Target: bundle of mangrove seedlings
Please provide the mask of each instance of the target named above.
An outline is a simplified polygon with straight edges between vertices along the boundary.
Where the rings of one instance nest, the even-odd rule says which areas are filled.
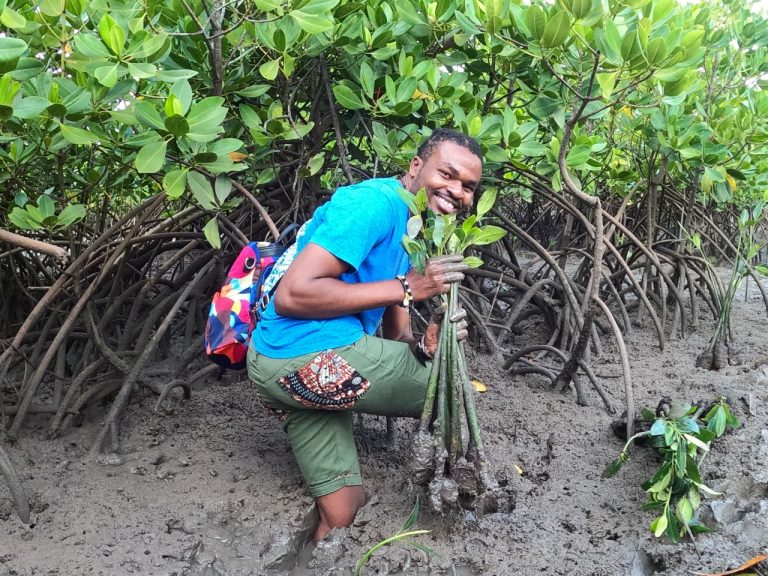
[[[431,510],[438,513],[459,506],[466,509],[485,511],[495,510],[497,485],[484,452],[474,398],[475,391],[467,372],[463,346],[458,340],[456,318],[462,316],[459,301],[459,286],[452,284],[449,294],[442,296],[443,315],[439,342],[433,360],[424,407],[418,430],[414,437],[411,464],[411,475],[414,483],[428,486],[428,498]],[[496,191],[490,188],[478,202],[477,214],[471,215],[459,222],[454,215],[435,214],[430,211],[422,216],[427,208],[427,197],[423,189],[416,196],[404,192],[403,197],[412,213],[403,242],[414,267],[422,271],[428,259],[447,254],[464,254],[470,246],[489,244],[503,237],[506,231],[496,226],[479,226],[480,219],[493,207]],[[483,263],[479,258],[471,256],[464,260],[473,268]]]

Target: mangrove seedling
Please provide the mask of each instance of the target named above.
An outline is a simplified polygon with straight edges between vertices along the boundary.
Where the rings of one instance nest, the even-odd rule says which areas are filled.
[[[436,512],[458,505],[470,509],[492,510],[496,508],[496,483],[490,471],[483,445],[475,405],[474,390],[467,372],[463,348],[458,340],[455,319],[460,313],[458,285],[453,284],[448,295],[441,297],[444,310],[439,341],[429,377],[425,403],[418,431],[414,437],[411,470],[412,479],[417,484],[428,485],[430,508]],[[472,246],[492,243],[504,236],[505,231],[499,227],[479,224],[493,206],[496,196],[496,189],[489,188],[478,201],[477,212],[458,222],[455,214],[443,215],[427,211],[427,194],[422,188],[415,196],[403,190],[401,195],[412,213],[403,242],[414,268],[423,271],[426,261],[430,258],[447,254],[463,254]],[[464,260],[470,267],[479,267],[483,261],[471,255]]]
[[[409,546],[422,550],[428,555],[437,555],[433,550],[419,543],[411,541],[413,538],[430,533],[430,530],[419,529],[411,530],[418,518],[419,506],[419,499],[417,495],[414,506],[409,516],[406,520],[403,526],[396,534],[377,543],[367,550],[358,562],[355,571],[355,576],[360,576],[363,568],[377,550],[385,546],[406,541]]]
[[[653,476],[641,486],[649,498],[641,509],[658,513],[650,525],[650,529],[657,538],[665,534],[674,542],[678,542],[686,533],[693,539],[693,534],[709,531],[696,517],[696,512],[700,505],[702,492],[715,496],[721,495],[707,486],[702,480],[700,468],[709,451],[711,442],[723,435],[727,429],[738,427],[739,423],[724,398],[720,398],[710,408],[703,417],[698,419],[703,410],[697,405],[670,403],[655,413],[645,408],[640,411],[645,422],[651,423],[650,429],[640,432],[629,438],[618,457],[603,471],[602,478],[613,477],[629,459],[628,451],[631,445],[642,438],[659,451],[663,458],[661,465]]]

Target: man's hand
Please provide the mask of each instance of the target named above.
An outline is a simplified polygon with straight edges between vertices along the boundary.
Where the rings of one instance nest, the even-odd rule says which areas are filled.
[[[436,295],[448,293],[452,283],[461,282],[464,278],[463,272],[469,268],[463,261],[463,256],[455,254],[430,258],[426,264],[424,274],[412,269],[406,276],[415,301],[422,301]]]
[[[434,311],[431,316],[422,338],[423,347],[428,356],[433,357],[436,351],[440,336],[442,320],[446,310],[442,305]],[[456,323],[456,332],[457,340],[461,342],[468,337],[468,324],[466,318],[467,314],[465,310],[460,306],[450,318],[451,322]]]

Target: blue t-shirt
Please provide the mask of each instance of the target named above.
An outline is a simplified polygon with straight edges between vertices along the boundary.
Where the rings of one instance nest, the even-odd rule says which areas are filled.
[[[370,180],[337,189],[330,201],[317,209],[304,234],[298,241],[297,254],[310,242],[318,245],[349,265],[349,269],[338,278],[351,284],[394,279],[397,275],[406,273],[410,267],[409,258],[402,245],[409,213],[407,206],[399,196],[397,190],[403,186],[395,177]],[[312,320],[279,316],[271,302],[263,313],[252,335],[252,344],[258,352],[272,358],[288,358],[354,343],[365,334],[374,335],[386,308],[382,307],[335,318]]]

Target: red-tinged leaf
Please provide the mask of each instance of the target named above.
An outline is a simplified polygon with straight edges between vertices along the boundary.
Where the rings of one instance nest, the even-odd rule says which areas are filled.
[[[697,576],[727,576],[741,572],[755,566],[768,559],[768,554],[761,554],[754,557],[744,563],[738,567],[730,570],[716,573],[710,573],[692,572]]]

